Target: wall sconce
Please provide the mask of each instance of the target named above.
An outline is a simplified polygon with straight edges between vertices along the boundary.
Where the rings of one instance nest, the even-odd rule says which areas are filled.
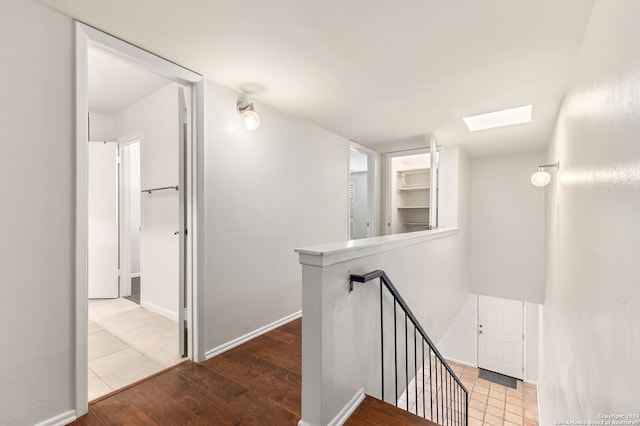
[[[238,113],[241,117],[244,126],[247,130],[252,131],[258,129],[260,125],[260,118],[259,113],[255,112],[253,103],[249,103],[245,101],[239,100],[237,104],[237,109]]]
[[[537,187],[541,187],[546,186],[550,182],[551,178],[550,174],[543,169],[552,168],[556,171],[560,170],[559,169],[559,161],[553,164],[543,165],[538,166],[538,171],[534,173],[531,177],[531,183]]]

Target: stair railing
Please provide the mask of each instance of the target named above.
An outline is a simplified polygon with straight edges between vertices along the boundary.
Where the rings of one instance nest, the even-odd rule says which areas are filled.
[[[354,282],[365,283],[376,279],[380,280],[380,326],[381,348],[381,399],[385,401],[385,343],[390,336],[385,337],[384,308],[384,287],[393,298],[393,347],[394,405],[441,425],[468,426],[468,391],[445,360],[433,343],[385,272],[379,269],[363,275],[350,274],[350,292]],[[399,348],[398,341],[398,334],[404,334],[404,345]],[[404,320],[404,333],[398,333],[398,320],[401,328]],[[399,380],[405,384],[398,385]],[[403,393],[398,392],[404,388]]]

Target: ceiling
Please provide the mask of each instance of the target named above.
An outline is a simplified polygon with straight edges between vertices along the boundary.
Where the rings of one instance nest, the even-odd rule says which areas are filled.
[[[129,62],[116,57],[108,52],[94,48],[90,48],[88,54],[88,112],[109,116],[114,114],[146,97],[172,82],[167,79],[149,72]]]
[[[543,148],[548,144],[594,0],[546,0],[526,1],[500,0],[460,0],[453,2],[434,0],[373,1],[369,0],[253,0],[233,1],[211,0],[90,0],[37,0],[45,5],[200,73],[213,81],[248,94],[254,99],[311,122],[380,152],[426,146],[427,135],[434,135],[439,144],[461,144],[472,156],[495,155]],[[533,122],[470,133],[461,117],[533,103]]]

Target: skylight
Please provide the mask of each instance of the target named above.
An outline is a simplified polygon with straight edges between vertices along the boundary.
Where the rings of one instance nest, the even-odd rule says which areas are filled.
[[[525,106],[487,113],[463,118],[464,121],[470,131],[475,131],[529,122],[531,121],[532,113],[532,105]]]

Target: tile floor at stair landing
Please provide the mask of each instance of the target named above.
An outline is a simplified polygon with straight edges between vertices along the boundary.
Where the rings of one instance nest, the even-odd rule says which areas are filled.
[[[88,397],[90,401],[183,361],[178,355],[178,327],[176,322],[155,314],[126,299],[111,299],[89,300],[89,344]]]
[[[513,389],[478,378],[479,369],[449,361],[451,367],[461,380],[470,393],[469,406],[469,426],[538,426],[538,416],[537,389],[535,385],[518,381],[517,389]]]

